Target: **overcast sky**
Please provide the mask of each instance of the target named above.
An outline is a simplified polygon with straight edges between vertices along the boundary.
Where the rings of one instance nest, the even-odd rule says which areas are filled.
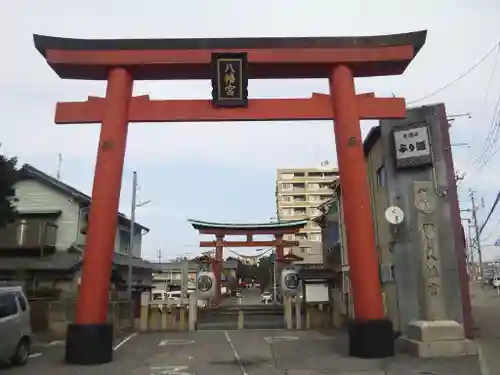
[[[410,101],[421,98],[450,82],[468,69],[500,41],[500,2],[496,0],[419,0],[346,0],[255,0],[249,1],[209,0],[160,1],[102,0],[71,1],[58,0],[15,0],[0,4],[0,102],[2,151],[51,174],[56,174],[58,152],[63,154],[62,180],[90,194],[99,129],[98,125],[53,125],[54,109],[56,101],[84,100],[88,95],[104,95],[104,82],[60,80],[33,47],[32,33],[78,38],[136,38],[348,36],[396,33],[427,29],[429,39],[403,76],[360,79],[356,82],[358,92],[374,92],[379,96],[401,96]],[[275,215],[275,176],[277,167],[298,167],[318,165],[324,159],[336,164],[332,122],[303,122],[299,123],[134,124],[130,127],[120,210],[129,213],[132,171],[137,169],[140,183],[139,201],[151,199],[152,203],[137,209],[138,220],[152,231],[144,239],[143,255],[154,260],[160,247],[164,258],[197,252],[198,235],[187,223],[186,218],[227,221],[265,222]],[[476,69],[456,84],[418,104],[445,102],[449,114],[471,112],[472,118],[459,118],[452,124],[453,143],[469,143],[470,147],[454,147],[456,168],[469,174],[460,186],[461,208],[468,208],[467,190],[473,187],[486,203],[480,214],[484,218],[500,186],[500,153],[490,158],[488,164],[481,169],[472,162],[485,148],[485,140],[491,125],[496,101],[500,93],[500,64],[490,84],[496,54],[494,53]],[[326,80],[279,81],[252,81],[249,86],[250,97],[308,97],[313,92],[327,92]],[[208,81],[175,82],[150,82],[136,82],[134,94],[149,94],[153,99],[182,98],[210,98],[210,85]],[[485,244],[493,243],[499,235],[500,208],[485,231]],[[484,252],[490,258],[500,252],[500,248],[487,247]],[[364,134],[374,123],[363,123]]]

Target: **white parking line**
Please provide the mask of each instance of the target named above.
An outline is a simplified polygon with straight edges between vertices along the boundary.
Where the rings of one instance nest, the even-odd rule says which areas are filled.
[[[38,357],[44,355],[41,353],[32,353],[34,354],[30,354],[29,357],[30,359]]]
[[[125,338],[112,349],[115,351],[117,350],[131,339],[137,335],[137,332],[135,332]]]
[[[483,353],[480,343],[478,341],[477,346],[477,347],[479,362],[481,373],[483,375],[490,375],[490,373],[489,368]]]
[[[249,375],[242,361],[240,356],[235,347],[227,331],[224,331],[224,332],[226,339],[230,346],[233,352],[235,358],[241,370],[242,374],[243,375]]]

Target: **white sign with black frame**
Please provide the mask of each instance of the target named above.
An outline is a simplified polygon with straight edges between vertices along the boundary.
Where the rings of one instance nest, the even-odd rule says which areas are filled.
[[[329,302],[330,299],[329,294],[329,283],[305,283],[305,303],[322,303]]]
[[[420,123],[407,126],[398,127],[394,129],[394,138],[396,162],[396,166],[399,168],[403,168],[430,165],[432,164],[432,158],[429,132],[426,123]]]

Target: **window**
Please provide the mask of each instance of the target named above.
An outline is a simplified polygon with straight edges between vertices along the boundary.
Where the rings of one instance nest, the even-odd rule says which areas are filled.
[[[319,202],[321,199],[319,195],[310,195],[309,197],[309,201],[312,202]]]
[[[338,176],[338,172],[326,172],[324,173],[325,177],[329,177]]]
[[[323,173],[321,172],[309,172],[308,176],[311,177],[323,177]]]
[[[0,318],[3,318],[15,315],[18,313],[18,309],[16,301],[16,299],[13,293],[2,293],[4,294],[0,294]]]
[[[21,220],[17,226],[17,244],[18,246],[22,246],[25,244],[27,231],[28,231],[28,224],[26,220]]]
[[[309,183],[308,185],[308,189],[312,190],[316,190],[319,189],[319,184],[317,183]]]
[[[303,172],[296,172],[292,175],[294,175],[294,177],[305,177],[305,173]]]
[[[292,202],[292,196],[288,195],[283,195],[282,197],[281,195],[281,200],[284,202]]]
[[[382,166],[377,170],[376,174],[377,178],[377,186],[382,187],[386,186],[386,173],[385,168],[386,167]]]
[[[295,202],[305,202],[306,200],[306,199],[305,195],[295,195],[297,196],[293,196],[293,198]]]
[[[282,216],[293,216],[294,210],[293,212],[293,208],[289,208],[291,209],[285,209],[281,210]]]
[[[308,253],[310,250],[310,248],[308,247],[301,247],[299,248],[301,253]]]
[[[309,209],[310,215],[311,216],[313,216],[322,215],[322,211],[320,209],[316,208],[311,208]]]
[[[320,226],[319,224],[313,221],[312,220],[309,224],[310,228],[319,228]]]
[[[330,213],[338,213],[339,211],[339,201],[340,200],[336,199],[331,203],[329,210]]]
[[[293,184],[287,183],[283,183],[282,186],[282,190],[292,190],[293,188]]]
[[[20,307],[22,311],[26,311],[27,307],[27,303],[26,300],[22,294],[18,292],[16,292],[16,297]]]
[[[294,214],[297,215],[306,215],[306,208],[295,208]]]
[[[310,238],[313,241],[321,241],[321,234],[317,233],[315,233],[311,235]]]
[[[119,250],[117,251],[124,253],[128,253],[129,244],[130,240],[129,231],[123,229],[119,229]]]

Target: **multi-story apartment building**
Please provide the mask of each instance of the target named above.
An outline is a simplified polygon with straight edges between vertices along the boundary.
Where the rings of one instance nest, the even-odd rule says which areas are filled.
[[[338,169],[329,167],[317,167],[313,168],[299,168],[277,169],[276,192],[276,197],[277,217],[279,221],[296,220],[315,217],[322,214],[317,207],[332,197],[331,185],[338,177]],[[316,222],[311,220],[307,226],[297,234],[286,235],[285,240],[296,240],[300,242],[299,249],[293,249],[296,254],[304,258],[304,263],[322,263],[321,238],[321,228]],[[285,249],[286,252],[291,249]]]

